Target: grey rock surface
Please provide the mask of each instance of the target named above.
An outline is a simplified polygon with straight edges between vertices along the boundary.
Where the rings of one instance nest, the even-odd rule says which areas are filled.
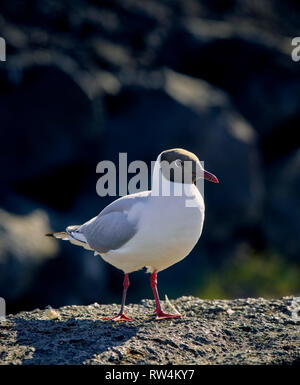
[[[0,364],[7,364],[295,364],[300,364],[300,319],[299,315],[300,297],[290,297],[268,300],[261,298],[254,299],[218,300],[203,300],[193,297],[182,297],[172,301],[172,305],[164,303],[165,309],[175,306],[177,310],[185,314],[184,319],[155,321],[153,312],[154,300],[144,300],[139,304],[127,305],[127,313],[136,320],[129,323],[117,323],[109,321],[102,321],[101,317],[118,313],[119,305],[100,305],[96,303],[88,306],[66,306],[55,310],[50,308],[42,310],[38,309],[7,316],[6,320],[1,322],[0,335]]]
[[[53,260],[57,253],[58,247],[54,241],[45,239],[44,233],[50,229],[49,217],[44,210],[38,209],[34,210],[26,215],[17,215],[0,208],[0,292],[2,297],[5,297],[6,301],[10,301],[20,297],[25,292],[29,289],[36,277],[37,272],[44,263],[48,260]]]

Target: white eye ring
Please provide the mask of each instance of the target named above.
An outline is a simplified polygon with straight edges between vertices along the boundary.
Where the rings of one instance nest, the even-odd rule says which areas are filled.
[[[181,168],[183,165],[183,161],[181,159],[177,159],[176,158],[175,163],[176,166]]]

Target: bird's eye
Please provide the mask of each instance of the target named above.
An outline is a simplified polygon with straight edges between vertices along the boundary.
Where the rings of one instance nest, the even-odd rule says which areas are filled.
[[[176,161],[175,159],[175,165],[178,167],[182,167],[183,165],[183,163],[181,159],[177,159]]]

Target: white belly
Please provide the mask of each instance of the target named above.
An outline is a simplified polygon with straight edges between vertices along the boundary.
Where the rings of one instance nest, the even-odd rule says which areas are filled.
[[[155,270],[160,271],[178,262],[188,255],[197,242],[201,234],[204,220],[204,203],[201,195],[195,186],[195,193],[192,199],[194,207],[186,207],[186,197],[151,197],[149,202],[144,208],[138,226],[138,230],[135,236],[119,249],[110,251],[102,256],[104,260],[127,273],[138,270],[146,266],[150,272]]]

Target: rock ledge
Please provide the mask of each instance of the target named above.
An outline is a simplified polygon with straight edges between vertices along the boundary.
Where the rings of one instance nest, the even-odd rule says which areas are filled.
[[[55,310],[50,308],[42,310],[38,309],[7,316],[6,320],[0,323],[0,364],[300,364],[300,297],[290,297],[268,300],[261,298],[254,299],[218,300],[203,300],[193,297],[181,297],[171,302],[177,309],[186,315],[183,319],[168,321],[154,321],[154,300],[144,300],[139,304],[131,304],[127,306],[127,314],[134,317],[136,321],[129,323],[118,323],[101,321],[102,316],[118,313],[119,306],[115,304],[111,305],[67,306]],[[166,309],[169,304],[163,303]]]

